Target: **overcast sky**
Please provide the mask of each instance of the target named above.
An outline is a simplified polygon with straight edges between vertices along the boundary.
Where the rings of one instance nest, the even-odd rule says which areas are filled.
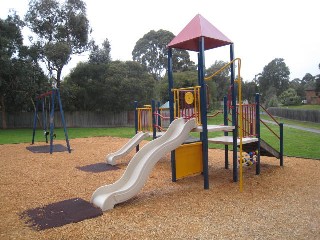
[[[158,1],[146,0],[118,0],[114,1],[92,0],[85,0],[87,7],[87,16],[93,30],[92,38],[100,45],[107,37],[111,44],[111,56],[113,60],[132,60],[131,53],[137,41],[150,31],[162,29],[167,30],[176,35],[199,13],[235,43],[235,57],[242,58],[242,69],[241,74],[245,81],[252,80],[256,74],[261,73],[264,67],[275,58],[283,58],[291,72],[290,79],[303,78],[306,73],[316,75],[320,73],[318,66],[320,62],[320,31],[319,18],[320,0],[295,0],[291,1],[271,0],[230,0],[226,1],[218,0],[162,0]],[[0,18],[5,19],[11,7],[23,18],[28,8],[28,0],[0,0]],[[229,61],[229,46],[205,51],[206,67],[210,67],[216,60]],[[87,57],[84,53],[82,57],[74,57],[63,72],[65,76],[80,60],[87,61]],[[189,52],[192,60],[197,62],[195,53]]]

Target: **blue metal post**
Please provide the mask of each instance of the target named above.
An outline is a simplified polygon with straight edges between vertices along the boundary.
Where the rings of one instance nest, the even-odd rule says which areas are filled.
[[[34,116],[33,127],[32,143],[33,145],[34,143],[35,133],[37,125],[37,118],[39,103],[39,98],[36,102],[36,107]]]
[[[256,174],[259,175],[260,173],[260,97],[259,93],[256,93],[255,99],[256,105],[256,132],[258,140],[257,145],[257,149],[258,153],[257,153],[256,170]]]
[[[174,97],[172,92],[173,86],[173,74],[172,55],[172,50],[170,47],[168,50],[168,89],[169,99],[170,117],[170,124],[174,119]],[[171,163],[172,177],[172,181],[175,182],[176,182],[176,172],[175,155],[175,151],[171,151]]]
[[[233,131],[233,181],[236,182],[238,181],[238,177],[237,158],[237,132],[238,126],[237,122],[236,109],[236,95],[234,81],[235,79],[234,64],[233,62],[230,66],[231,76],[231,81],[232,101],[232,124],[235,128]],[[230,61],[233,61],[234,59],[234,46],[232,43],[230,46]]]
[[[50,154],[52,154],[53,150],[53,142],[54,126],[54,103],[56,91],[54,90],[52,90],[51,99],[51,104],[50,121]]]
[[[199,40],[199,61],[198,59],[199,64],[198,66],[199,82],[201,87],[200,90],[201,113],[202,131],[202,141],[203,163],[203,167],[204,185],[204,189],[209,189],[209,185],[208,164],[208,142],[207,121],[207,115],[206,90],[206,86],[204,80],[205,59],[204,56],[204,37],[200,37]]]
[[[283,147],[284,149],[283,142],[283,137],[284,139],[283,132],[283,123],[281,123],[279,124],[280,130],[280,166],[283,166],[283,154],[284,156]]]
[[[223,99],[224,101],[224,112],[223,110],[224,118],[224,125],[227,126],[228,124],[228,113],[227,98],[225,95]],[[228,161],[228,145],[225,145],[225,169],[228,169],[229,164]],[[228,132],[224,132],[224,136],[228,136]]]
[[[134,118],[135,130],[135,134],[139,133],[138,132],[138,109],[137,111],[138,106],[138,102],[136,101],[134,101]],[[136,147],[136,152],[140,151],[139,150],[139,143]]]
[[[60,93],[59,89],[56,89],[56,91],[58,99],[59,106],[61,117],[62,122],[64,129],[65,136],[68,152],[71,153],[71,150],[69,142],[67,130],[65,121],[64,114],[62,106],[61,98],[60,97]]]

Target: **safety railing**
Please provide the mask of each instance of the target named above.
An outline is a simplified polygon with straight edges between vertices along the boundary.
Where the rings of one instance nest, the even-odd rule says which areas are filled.
[[[144,105],[144,107],[142,108],[138,108],[136,109],[137,113],[138,127],[137,131],[150,132],[154,131],[153,130],[152,121],[152,110],[151,105]]]
[[[170,109],[168,108],[164,108],[158,107],[160,108],[156,108],[153,113],[154,119],[154,128],[156,128],[156,130],[161,131],[161,132],[166,131],[170,124]]]
[[[201,125],[201,118],[200,97],[200,86],[196,86],[187,88],[172,89],[174,98],[174,118],[179,118],[181,117],[187,119],[195,118],[198,125]]]
[[[260,118],[260,122],[275,136],[280,140],[281,137],[279,133],[278,135],[274,130],[273,132],[272,128],[267,125],[267,123]],[[266,110],[268,109],[265,109],[260,103],[260,106],[268,116],[272,119],[274,123],[280,127],[280,123]]]
[[[256,104],[242,104],[242,114],[239,114],[239,107],[237,104],[237,113],[238,119],[241,115],[242,117],[242,133],[243,137],[252,137],[257,135],[256,130]]]

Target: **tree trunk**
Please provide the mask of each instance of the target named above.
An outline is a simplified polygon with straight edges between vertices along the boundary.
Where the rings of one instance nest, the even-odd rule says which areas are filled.
[[[59,68],[57,71],[57,88],[61,89],[60,88],[60,86],[61,78],[62,68]]]
[[[7,129],[6,115],[5,102],[4,94],[1,94],[1,103],[2,119],[2,129]]]

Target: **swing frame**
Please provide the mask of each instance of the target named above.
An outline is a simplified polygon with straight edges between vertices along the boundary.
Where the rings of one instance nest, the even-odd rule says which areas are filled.
[[[60,92],[58,88],[53,88],[52,90],[42,94],[36,97],[36,105],[34,117],[33,127],[32,144],[34,144],[34,142],[35,134],[37,126],[37,119],[39,108],[39,104],[41,104],[42,112],[42,118],[44,134],[45,135],[46,143],[48,143],[48,135],[50,135],[50,154],[54,153],[53,152],[53,139],[55,135],[54,132],[54,115],[55,99],[57,98],[58,102],[61,119],[63,125],[66,142],[67,148],[69,153],[71,153],[70,143],[69,142],[67,130],[65,122],[64,114],[61,101]],[[47,96],[51,96],[51,101],[49,109],[50,111],[50,122],[49,120],[50,130],[48,134],[47,127],[47,117],[45,109],[45,101]]]

